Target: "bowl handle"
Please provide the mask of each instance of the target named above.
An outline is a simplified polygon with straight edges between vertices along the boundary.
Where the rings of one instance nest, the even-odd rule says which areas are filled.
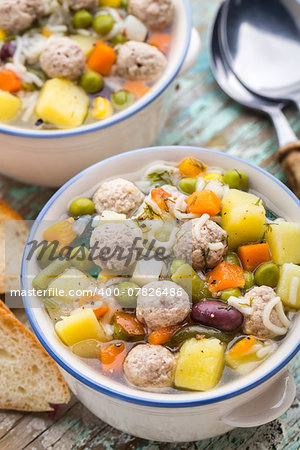
[[[259,426],[269,422],[281,416],[291,405],[295,397],[296,389],[294,378],[289,371],[285,371],[280,377],[268,385],[266,385],[266,390],[261,393],[260,395],[248,402],[234,409],[220,419],[226,424],[235,427],[248,427]]]
[[[195,64],[201,49],[201,40],[200,36],[198,32],[195,28],[192,28],[190,42],[187,54],[182,66],[178,74],[178,76],[180,76],[184,74]]]

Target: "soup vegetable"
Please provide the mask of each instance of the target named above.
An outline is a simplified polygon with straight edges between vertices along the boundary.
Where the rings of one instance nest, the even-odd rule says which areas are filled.
[[[0,0],[0,121],[38,129],[51,128],[70,128],[105,119],[128,107],[148,92],[165,68],[171,43],[170,28],[174,14],[174,7],[171,0]]]
[[[234,168],[225,172],[221,167],[210,167],[190,156],[177,164],[157,161],[139,172],[123,178],[109,179],[66,206],[66,215],[57,222],[46,226],[43,235],[43,245],[38,248],[37,261],[42,269],[33,280],[33,288],[42,290],[44,304],[53,322],[58,337],[70,350],[102,373],[117,380],[144,389],[160,389],[164,392],[186,390],[207,391],[238,376],[249,373],[278,348],[292,324],[293,318],[300,306],[300,224],[287,221],[279,217],[267,208],[268,202],[248,190],[247,175]]]

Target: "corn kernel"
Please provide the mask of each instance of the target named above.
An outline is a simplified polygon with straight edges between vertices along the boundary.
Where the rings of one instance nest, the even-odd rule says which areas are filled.
[[[221,181],[222,179],[222,175],[219,173],[209,173],[205,175],[203,175],[203,178],[207,181],[212,180],[216,180]]]
[[[0,41],[2,41],[6,36],[6,34],[4,30],[0,29]]]
[[[94,99],[93,106],[93,116],[98,119],[105,119],[113,115],[113,107],[110,101],[103,97],[97,97]]]
[[[99,6],[103,7],[107,7],[118,8],[120,6],[121,0],[99,0]]]

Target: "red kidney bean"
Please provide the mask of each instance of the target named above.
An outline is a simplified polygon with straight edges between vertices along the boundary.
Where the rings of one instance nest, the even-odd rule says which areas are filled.
[[[196,322],[204,325],[213,327],[222,331],[233,331],[239,328],[242,324],[243,320],[243,316],[240,311],[224,302],[215,300],[204,300],[206,301],[201,301],[193,305],[191,315],[192,319]]]
[[[5,61],[13,56],[15,52],[16,48],[16,42],[14,41],[10,41],[2,45],[0,52],[0,59],[3,61]]]

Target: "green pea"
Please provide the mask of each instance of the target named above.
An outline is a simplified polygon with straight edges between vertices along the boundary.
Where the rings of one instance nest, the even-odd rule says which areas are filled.
[[[91,71],[86,71],[81,77],[79,81],[80,86],[89,94],[93,94],[99,92],[103,87],[103,81],[101,75],[95,72]]]
[[[103,14],[96,16],[93,21],[93,28],[97,34],[101,36],[105,36],[111,31],[113,27],[115,22],[111,15],[107,14]]]
[[[191,194],[196,191],[196,188],[197,182],[196,178],[183,178],[179,181],[178,186],[180,189],[182,191],[187,194]]]
[[[43,268],[47,267],[50,263],[56,259],[58,255],[57,246],[58,248],[57,244],[48,242],[40,247],[37,253],[37,254],[36,258],[40,267]]]
[[[120,4],[120,8],[127,9],[128,7],[129,0],[121,0]]]
[[[252,273],[248,271],[244,271],[244,275],[245,281],[244,289],[247,290],[254,286],[254,277]]]
[[[134,95],[126,91],[121,90],[112,94],[111,99],[113,105],[116,110],[122,110],[128,107],[134,102]]]
[[[95,209],[94,204],[90,199],[86,198],[78,198],[73,201],[70,206],[69,210],[70,214],[74,217],[76,217],[84,215],[91,215],[94,213]]]
[[[136,307],[136,299],[140,288],[136,283],[130,282],[123,282],[119,284],[118,289],[117,299],[118,301],[121,306],[126,308],[131,307]]]
[[[76,12],[73,17],[73,24],[74,28],[79,29],[83,28],[87,28],[91,26],[93,19],[91,14],[86,10],[80,10]]]
[[[239,288],[227,288],[229,289],[224,289],[221,293],[221,300],[226,301],[232,296],[239,298],[241,296],[241,292]]]
[[[174,260],[171,265],[169,272],[170,275],[174,275],[175,273],[179,268],[181,266],[185,264],[185,261],[183,260]]]
[[[238,171],[237,169],[233,169],[226,172],[223,177],[223,182],[229,186],[230,188],[235,189],[246,190],[248,181],[247,176],[244,172]]]
[[[259,286],[265,285],[273,288],[277,286],[279,279],[280,274],[280,270],[278,266],[276,264],[272,263],[265,263],[258,267],[258,268],[255,272],[254,277],[255,283]]]
[[[177,270],[171,277],[173,281],[184,289],[191,296],[194,303],[198,302],[202,299],[211,297],[211,294],[207,287],[206,282],[199,277],[199,276],[189,264],[182,264]]]
[[[90,253],[88,249],[84,246],[82,245],[74,248],[73,249],[70,254],[70,260],[72,265],[78,269],[83,271],[87,271],[91,269],[93,267],[93,263],[89,258]]]
[[[240,262],[238,256],[234,253],[228,253],[224,258],[226,262],[230,263],[231,264],[240,265]]]
[[[120,44],[124,44],[127,40],[126,38],[123,34],[119,32],[109,41],[113,46]]]

